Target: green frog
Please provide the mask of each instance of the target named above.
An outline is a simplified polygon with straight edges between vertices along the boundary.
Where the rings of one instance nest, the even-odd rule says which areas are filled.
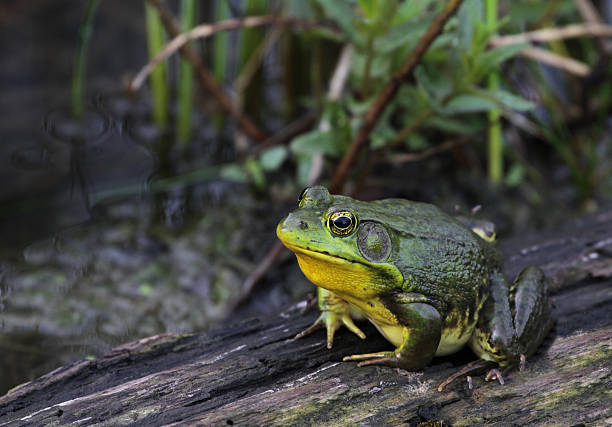
[[[399,199],[389,199],[365,202],[341,195],[332,195],[323,186],[313,186],[304,190],[299,198],[298,207],[277,225],[277,235],[286,247],[295,253],[300,267],[306,277],[318,287],[318,303],[321,313],[313,325],[295,337],[300,338],[322,327],[327,330],[327,347],[332,348],[335,331],[343,325],[364,340],[365,335],[352,320],[368,319],[396,350],[346,356],[343,361],[360,361],[359,366],[379,364],[411,370],[421,370],[434,356],[449,355],[468,345],[480,359],[469,364],[440,385],[440,391],[457,377],[490,368],[485,379],[497,378],[503,385],[503,375],[498,368],[523,367],[525,358],[534,353],[552,326],[551,304],[547,294],[547,281],[541,269],[535,266],[525,268],[511,285],[504,278],[502,257],[481,226],[468,227],[466,221],[449,216],[434,205]]]

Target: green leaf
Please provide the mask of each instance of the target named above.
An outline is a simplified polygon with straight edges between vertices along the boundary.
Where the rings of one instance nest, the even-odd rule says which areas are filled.
[[[375,19],[377,14],[378,6],[379,1],[369,0],[358,0],[358,4],[361,11],[366,19],[371,20]]]
[[[358,17],[349,2],[333,0],[317,0],[317,2],[323,9],[326,16],[336,21],[346,34],[350,37],[354,30],[354,22]]]
[[[448,113],[455,114],[465,113],[482,112],[490,110],[497,107],[496,103],[493,100],[475,95],[464,94],[455,97],[449,102],[444,110]]]
[[[248,175],[244,169],[235,163],[231,163],[223,166],[220,170],[220,176],[227,180],[244,183],[248,181]]]
[[[371,11],[369,17],[366,14],[367,23],[369,28],[368,35],[375,37],[379,37],[388,32],[391,27],[389,24],[395,14],[398,7],[398,3],[397,0],[360,0],[359,2],[361,7],[364,3],[368,3],[368,8],[373,10],[373,14]]]
[[[525,169],[520,163],[514,163],[505,178],[505,182],[506,186],[511,187],[516,187],[523,183],[525,175]]]
[[[448,117],[435,116],[425,121],[425,126],[453,134],[468,135],[474,134],[483,128],[482,123],[466,121],[467,120],[458,120]]]
[[[494,91],[487,91],[487,95],[488,94],[504,106],[511,109],[519,111],[529,111],[535,108],[536,106],[535,104],[518,96],[503,90],[499,89]]]
[[[406,140],[405,144],[411,151],[415,152],[419,152],[423,151],[428,148],[429,148],[430,144],[424,136],[419,133],[415,132],[408,136],[407,140]]]
[[[266,150],[262,153],[259,159],[262,168],[266,171],[270,172],[275,171],[280,167],[287,157],[288,154],[286,146],[277,146]]]
[[[377,55],[374,57],[371,65],[370,76],[372,78],[384,79],[384,80],[388,79],[388,76],[392,74],[393,70],[391,68],[391,59],[389,56]]]
[[[245,163],[245,167],[249,174],[254,185],[256,189],[260,191],[264,189],[266,184],[266,180],[261,166],[254,157],[249,157]]]
[[[528,46],[525,44],[512,45],[500,46],[486,51],[476,57],[476,68],[480,76],[483,76],[495,69],[505,61],[516,55]]]
[[[292,17],[307,19],[315,19],[311,2],[306,2],[302,0],[285,0],[283,5],[287,16]],[[225,0],[220,3],[229,3]]]
[[[424,32],[429,24],[429,20],[423,20],[418,22],[409,22],[398,25],[390,30],[382,37],[378,38],[375,44],[375,50],[377,54],[383,54],[391,52],[397,48],[415,44],[419,38]]]
[[[297,175],[296,177],[298,185],[303,187],[307,185],[311,167],[312,163],[312,157],[304,155],[296,155],[297,165]]]
[[[471,51],[473,46],[473,40],[476,24],[483,21],[483,15],[482,0],[466,0],[461,6],[458,12],[458,25],[457,32],[460,45],[462,49],[467,52]]]
[[[436,75],[435,73],[430,73],[423,65],[419,65],[415,70],[415,77],[418,83],[426,92],[430,97],[437,101],[440,100],[450,93],[452,88],[449,79],[444,76]]]
[[[392,22],[392,26],[400,23],[404,23],[413,19],[417,17],[421,17],[428,8],[432,2],[432,0],[421,0],[417,1],[405,1],[401,3],[396,12],[394,16]]]
[[[370,145],[372,149],[378,149],[383,147],[393,140],[393,139],[398,132],[390,126],[387,119],[385,122],[380,123],[376,126],[375,130],[371,135],[371,143]]]
[[[336,157],[340,155],[341,153],[340,147],[336,144],[332,136],[331,132],[325,132],[318,130],[313,130],[313,131],[303,134],[293,139],[290,144],[290,148],[291,152],[297,155],[306,155],[310,156],[321,153],[327,155]]]

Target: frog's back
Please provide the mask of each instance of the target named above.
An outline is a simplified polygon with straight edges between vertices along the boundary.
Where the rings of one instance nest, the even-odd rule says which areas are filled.
[[[362,216],[362,220],[379,218],[384,218],[386,224],[403,237],[425,239],[432,241],[448,242],[448,244],[473,245],[486,250],[483,240],[457,220],[444,212],[436,206],[431,204],[411,201],[403,199],[384,199],[367,203],[369,209],[364,209],[369,215]],[[360,208],[360,212],[365,211]]]
[[[387,199],[368,203],[371,209],[378,212],[371,212],[373,218],[380,217],[384,211],[386,225],[393,229],[399,237],[399,248],[394,254],[393,264],[397,266],[404,276],[404,292],[414,292],[428,296],[435,302],[436,307],[443,315],[460,310],[464,313],[475,310],[485,297],[490,268],[499,262],[496,249],[458,221],[438,208],[434,205],[400,199]],[[476,315],[472,313],[469,317]]]
[[[487,297],[491,269],[498,268],[500,258],[496,249],[454,218],[448,215],[435,206],[416,202],[394,200],[390,202],[396,207],[388,225],[400,234],[398,256],[393,262],[400,270],[404,277],[404,291],[426,295],[442,316],[442,337],[436,355],[450,354],[463,346],[472,334],[478,318],[478,314]]]

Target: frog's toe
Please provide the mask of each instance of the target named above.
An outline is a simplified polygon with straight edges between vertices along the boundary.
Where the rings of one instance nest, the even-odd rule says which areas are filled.
[[[358,336],[362,339],[365,339],[366,337],[365,333],[360,330],[354,323],[351,317],[347,315],[346,315],[342,317],[342,323],[352,332]]]
[[[486,381],[490,381],[494,379],[497,379],[501,385],[505,384],[501,371],[495,368],[489,370],[486,375],[485,378]]]
[[[298,339],[308,335],[320,329],[325,328],[326,330],[327,344],[327,348],[332,348],[334,339],[335,332],[343,325],[347,327],[351,331],[363,339],[365,339],[365,335],[354,323],[348,313],[338,313],[331,311],[324,311],[310,327],[296,335],[294,339]]]
[[[524,354],[520,354],[519,359],[519,372],[520,372],[524,371],[526,363],[526,357]]]
[[[394,352],[387,351],[383,352],[373,353],[354,355],[343,357],[343,361],[361,361],[358,365],[360,367],[370,365],[379,364],[396,367],[399,367],[399,364],[397,356]]]
[[[469,374],[485,369],[486,367],[490,367],[493,362],[486,361],[482,359],[477,360],[469,363],[447,378],[438,386],[438,391],[441,392],[443,391],[445,387],[452,383],[456,379],[465,375],[468,377],[468,385],[471,390],[471,378]]]
[[[317,319],[310,327],[302,331],[295,336],[294,339],[299,339],[311,334],[316,331],[323,328],[324,326],[324,322],[321,314]]]

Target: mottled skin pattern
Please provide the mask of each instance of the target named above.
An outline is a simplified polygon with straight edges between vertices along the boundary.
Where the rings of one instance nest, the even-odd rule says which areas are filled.
[[[361,337],[366,337],[350,319],[366,317],[397,347],[395,351],[349,356],[344,360],[360,360],[362,365],[378,363],[416,370],[426,365],[434,355],[450,354],[468,343],[480,358],[504,366],[517,364],[523,355],[532,354],[551,327],[550,306],[546,293],[546,281],[540,269],[533,267],[526,269],[512,286],[508,285],[502,273],[502,258],[497,249],[460,222],[432,205],[399,199],[364,202],[343,196],[330,195],[324,187],[311,187],[303,192],[297,209],[279,223],[276,232],[285,245],[295,252],[304,274],[319,287],[319,304],[322,314],[315,324],[299,337],[325,326],[330,347],[335,330],[343,324]],[[352,218],[351,227],[338,231],[332,215],[337,212]],[[343,228],[350,220],[345,217],[339,224]],[[384,254],[385,259],[377,259],[378,254]]]

